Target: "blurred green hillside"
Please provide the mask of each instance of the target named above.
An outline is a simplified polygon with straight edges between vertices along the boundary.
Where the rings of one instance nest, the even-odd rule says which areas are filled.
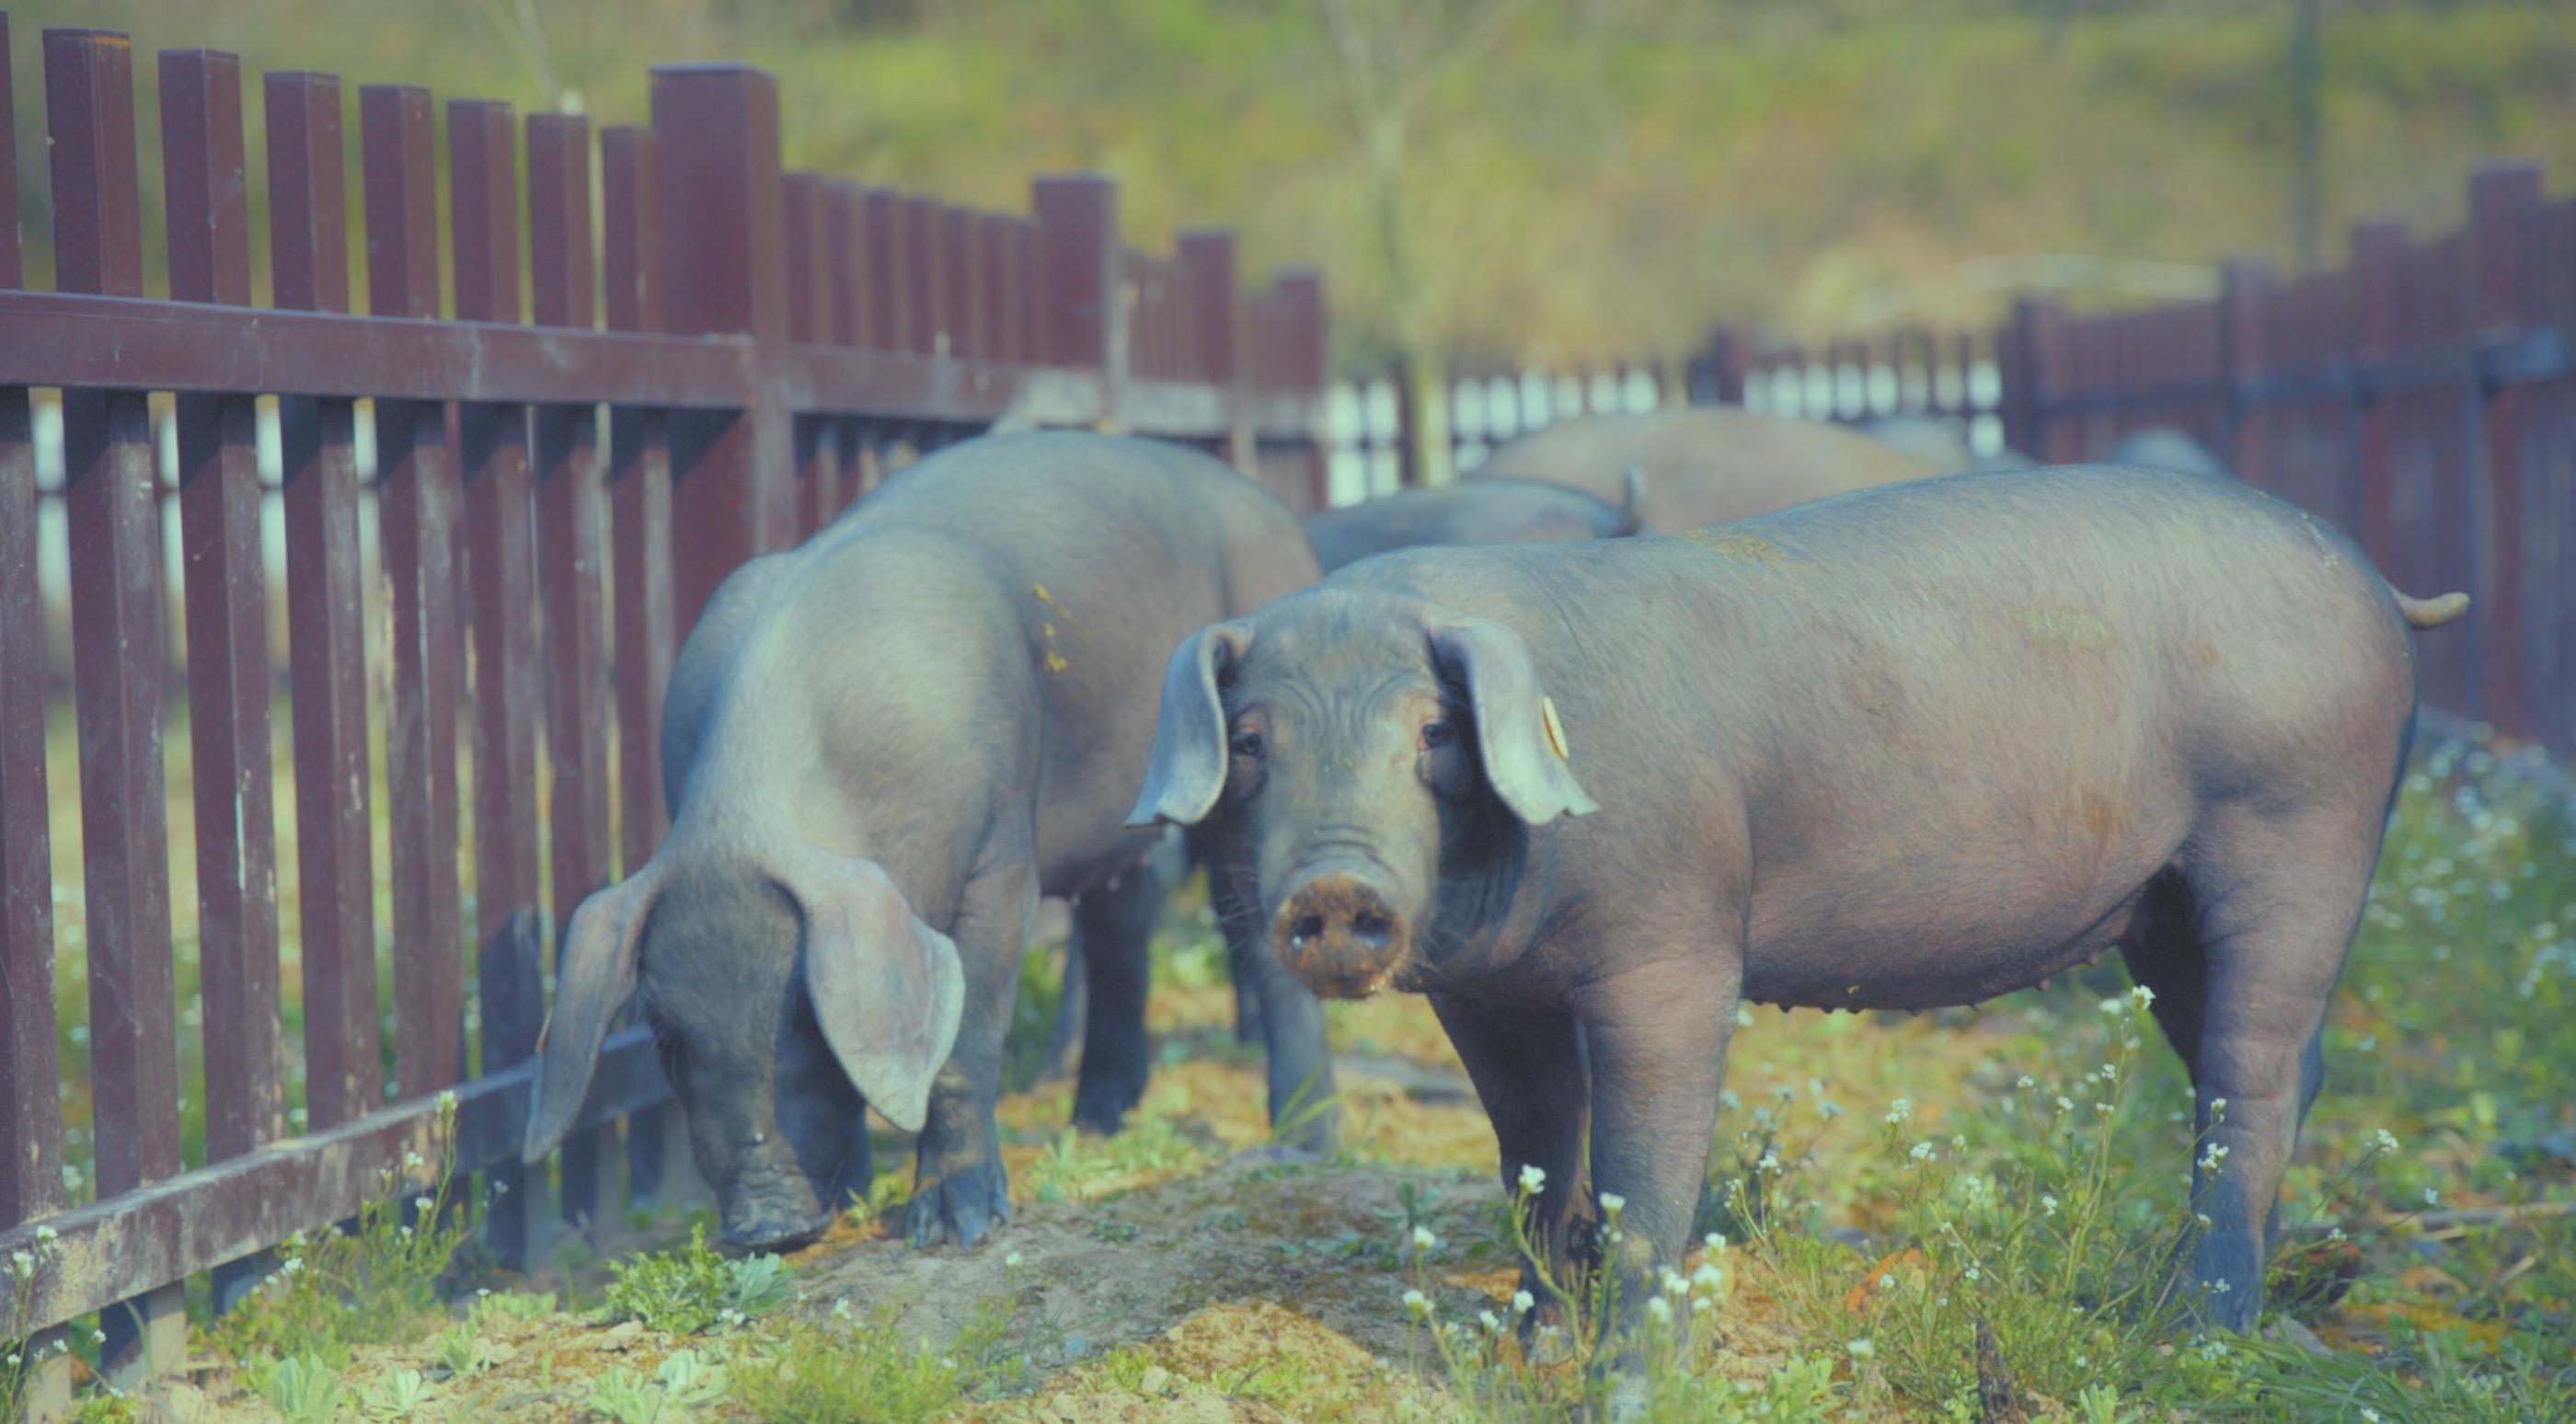
[[[1864,0],[921,0],[4,0],[12,14],[31,283],[48,282],[38,27],[87,23],[136,35],[147,211],[158,213],[157,121],[148,53],[161,46],[218,45],[261,67],[329,69],[356,83],[394,79],[629,122],[645,115],[645,65],[661,60],[745,59],[781,75],[789,164],[1018,209],[1032,171],[1096,166],[1120,178],[1130,237],[1160,247],[1184,221],[1237,225],[1252,269],[1312,260],[1327,270],[1344,357],[1382,354],[1403,329],[1426,349],[1554,354],[1686,345],[1719,314],[1810,335],[1880,308],[1861,294],[1900,286],[1927,317],[1984,317],[2002,298],[1958,281],[1959,265],[1979,257],[2056,252],[2201,264],[2236,250],[2291,257],[2292,1]],[[2457,220],[2466,170],[2477,158],[2510,152],[2548,161],[2554,194],[2576,182],[2576,5],[2485,0],[2323,0],[2323,209],[2329,258],[2351,219],[2388,211],[2427,229]]]

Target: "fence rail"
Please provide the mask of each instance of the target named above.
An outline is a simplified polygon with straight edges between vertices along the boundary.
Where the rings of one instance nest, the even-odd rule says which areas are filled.
[[[753,68],[681,65],[653,71],[650,124],[611,127],[388,83],[359,87],[356,193],[343,166],[347,99],[334,75],[276,71],[260,77],[273,305],[253,307],[242,65],[210,49],[158,55],[168,295],[147,297],[129,41],[109,31],[50,29],[41,38],[57,290],[22,291],[7,15],[0,13],[0,758],[0,1263],[30,1251],[33,1277],[0,1271],[0,1320],[43,1329],[99,1311],[106,1372],[128,1384],[178,1365],[181,1281],[212,1270],[218,1308],[256,1277],[256,1252],[347,1216],[428,1141],[438,1092],[458,1095],[457,1161],[492,1188],[485,1230],[503,1261],[537,1257],[556,1221],[600,1220],[676,1188],[686,1155],[641,1031],[613,1035],[555,1179],[516,1164],[552,935],[582,895],[651,852],[665,815],[655,781],[658,703],[677,639],[727,570],[819,527],[903,456],[992,426],[1086,425],[1154,434],[1222,452],[1301,508],[1322,498],[1323,286],[1307,271],[1241,292],[1231,234],[1195,228],[1165,257],[1121,241],[1115,184],[1094,174],[1036,178],[1029,215],[991,213],[781,168],[777,85]],[[78,764],[94,1199],[68,1209],[48,787],[39,500],[56,497],[65,527]],[[163,503],[178,511],[196,892],[202,1080],[179,1049],[164,731]],[[283,502],[297,934],[281,930],[263,504]],[[302,1042],[281,1032],[282,939],[301,967]],[[179,1103],[195,1089],[206,1109],[203,1161],[183,1161]],[[362,219],[366,311],[351,310],[351,202]],[[39,448],[37,392],[59,390],[59,450]],[[372,524],[382,588],[367,589],[361,524]],[[370,698],[370,647],[388,671]]]
[[[2566,755],[2576,755],[2576,196],[2545,201],[2536,164],[2501,160],[2472,174],[2464,229],[2420,240],[2390,220],[2355,224],[2343,267],[2287,280],[2259,261],[2228,262],[2219,296],[2096,314],[2074,315],[2053,299],[2023,299],[1999,329],[1940,333],[1916,328],[1835,338],[1814,349],[1757,345],[1743,329],[1722,326],[1681,362],[1636,356],[1564,370],[1468,363],[1419,405],[1402,372],[1341,388],[1334,396],[1334,495],[1340,500],[1473,467],[1488,443],[1583,411],[1645,409],[1685,399],[1844,422],[1909,413],[1956,420],[1976,454],[2009,448],[2049,463],[2098,458],[2140,427],[2176,426],[2208,446],[2240,476],[2329,520],[2355,539],[2397,586],[2420,595],[2465,589],[2474,599],[2467,623],[2417,643],[2424,702]]]

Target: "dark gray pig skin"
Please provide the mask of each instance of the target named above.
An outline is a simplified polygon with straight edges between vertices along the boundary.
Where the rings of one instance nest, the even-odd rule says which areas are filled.
[[[1162,888],[1147,859],[1159,837],[1120,824],[1147,757],[1156,689],[1168,650],[1191,630],[1312,582],[1317,570],[1291,513],[1261,487],[1206,455],[1154,442],[1078,432],[983,438],[947,448],[903,472],[797,549],[750,560],[721,585],[678,655],[665,704],[661,768],[673,826],[647,864],[583,902],[570,922],[524,1153],[537,1162],[573,1122],[608,1022],[632,995],[687,1111],[693,1158],[718,1195],[725,1241],[772,1250],[813,1238],[870,1174],[864,1107],[919,1135],[917,1177],[905,1224],[913,1242],[975,1244],[1009,1215],[993,1110],[1021,959],[1041,895],[1070,899],[1090,992],[1075,1121],[1108,1132],[1139,1098],[1147,1071],[1145,947]],[[1238,973],[1274,978],[1260,993],[1275,1111],[1297,1094],[1331,1100],[1319,1005],[1251,936],[1238,936]],[[1329,1142],[1334,1123],[1309,1114],[1306,1137]]]
[[[1596,1254],[1599,1195],[1625,1197],[1621,1244],[1608,1251],[1634,1307],[1647,1272],[1682,1262],[1740,1003],[1913,1010],[1981,1002],[2118,947],[2191,1073],[2200,1109],[2187,1285],[2212,1323],[2242,1329],[2256,1317],[2277,1186],[2319,1077],[2318,1029],[2362,907],[2412,728],[2416,684],[2408,632],[2459,617],[2467,599],[2396,594],[2351,544],[2305,513],[2234,482],[2135,468],[2081,466],[1940,478],[1860,491],[1683,537],[1402,551],[1190,638],[1169,663],[1151,767],[1133,821],[1196,825],[1211,858],[1235,865],[1283,963],[1326,995],[1360,995],[1384,986],[1428,994],[1490,1113],[1507,1189],[1525,1163],[1546,1172],[1531,1224],[1564,1273]]]
[[[1303,523],[1320,565],[1327,572],[1372,555],[1394,549],[1430,545],[1466,545],[1617,537],[1635,534],[1641,528],[1646,497],[1643,471],[1631,466],[1621,480],[1621,502],[1616,506],[1582,491],[1538,480],[1482,479],[1408,490],[1309,515]]]

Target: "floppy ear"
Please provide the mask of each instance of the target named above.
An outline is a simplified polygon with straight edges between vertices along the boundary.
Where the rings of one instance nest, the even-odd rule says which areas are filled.
[[[1138,801],[1124,824],[1142,828],[1159,823],[1196,825],[1214,809],[1225,785],[1229,756],[1225,715],[1218,689],[1220,679],[1240,658],[1252,635],[1248,624],[1231,620],[1204,628],[1177,647],[1167,666],[1146,777]]]
[[[1568,750],[1552,704],[1545,695],[1526,644],[1517,633],[1502,624],[1482,618],[1463,618],[1431,627],[1434,661],[1467,688],[1483,770],[1496,794],[1524,824],[1541,825],[1561,815],[1584,815],[1599,809],[1574,778],[1567,760]]]
[[[658,876],[650,865],[631,877],[593,893],[577,907],[565,930],[558,966],[556,994],[540,1039],[540,1062],[523,1144],[523,1162],[537,1164],[557,1146],[577,1116],[608,1026],[635,989],[640,936],[652,905]]]
[[[954,1047],[962,1012],[964,975],[954,941],[919,920],[886,874],[873,863],[816,854],[788,888],[804,910],[804,970],[808,992],[820,1027],[844,1071],[869,1104],[906,1132],[922,1129],[931,1083]]]
[[[1612,533],[1613,537],[1633,536],[1641,531],[1644,525],[1647,491],[1647,478],[1641,465],[1631,464],[1622,473],[1623,498],[1620,506],[1621,520]]]

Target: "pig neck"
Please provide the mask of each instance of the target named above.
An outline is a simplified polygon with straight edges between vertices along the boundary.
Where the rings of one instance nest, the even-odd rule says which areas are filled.
[[[954,901],[968,867],[984,857],[1009,797],[1009,751],[1017,745],[1008,690],[1020,641],[1014,616],[971,550],[906,533],[902,540],[845,535],[820,547],[782,582],[736,655],[710,710],[672,841],[704,837],[717,846],[790,842],[836,856],[877,860],[927,919]]]

